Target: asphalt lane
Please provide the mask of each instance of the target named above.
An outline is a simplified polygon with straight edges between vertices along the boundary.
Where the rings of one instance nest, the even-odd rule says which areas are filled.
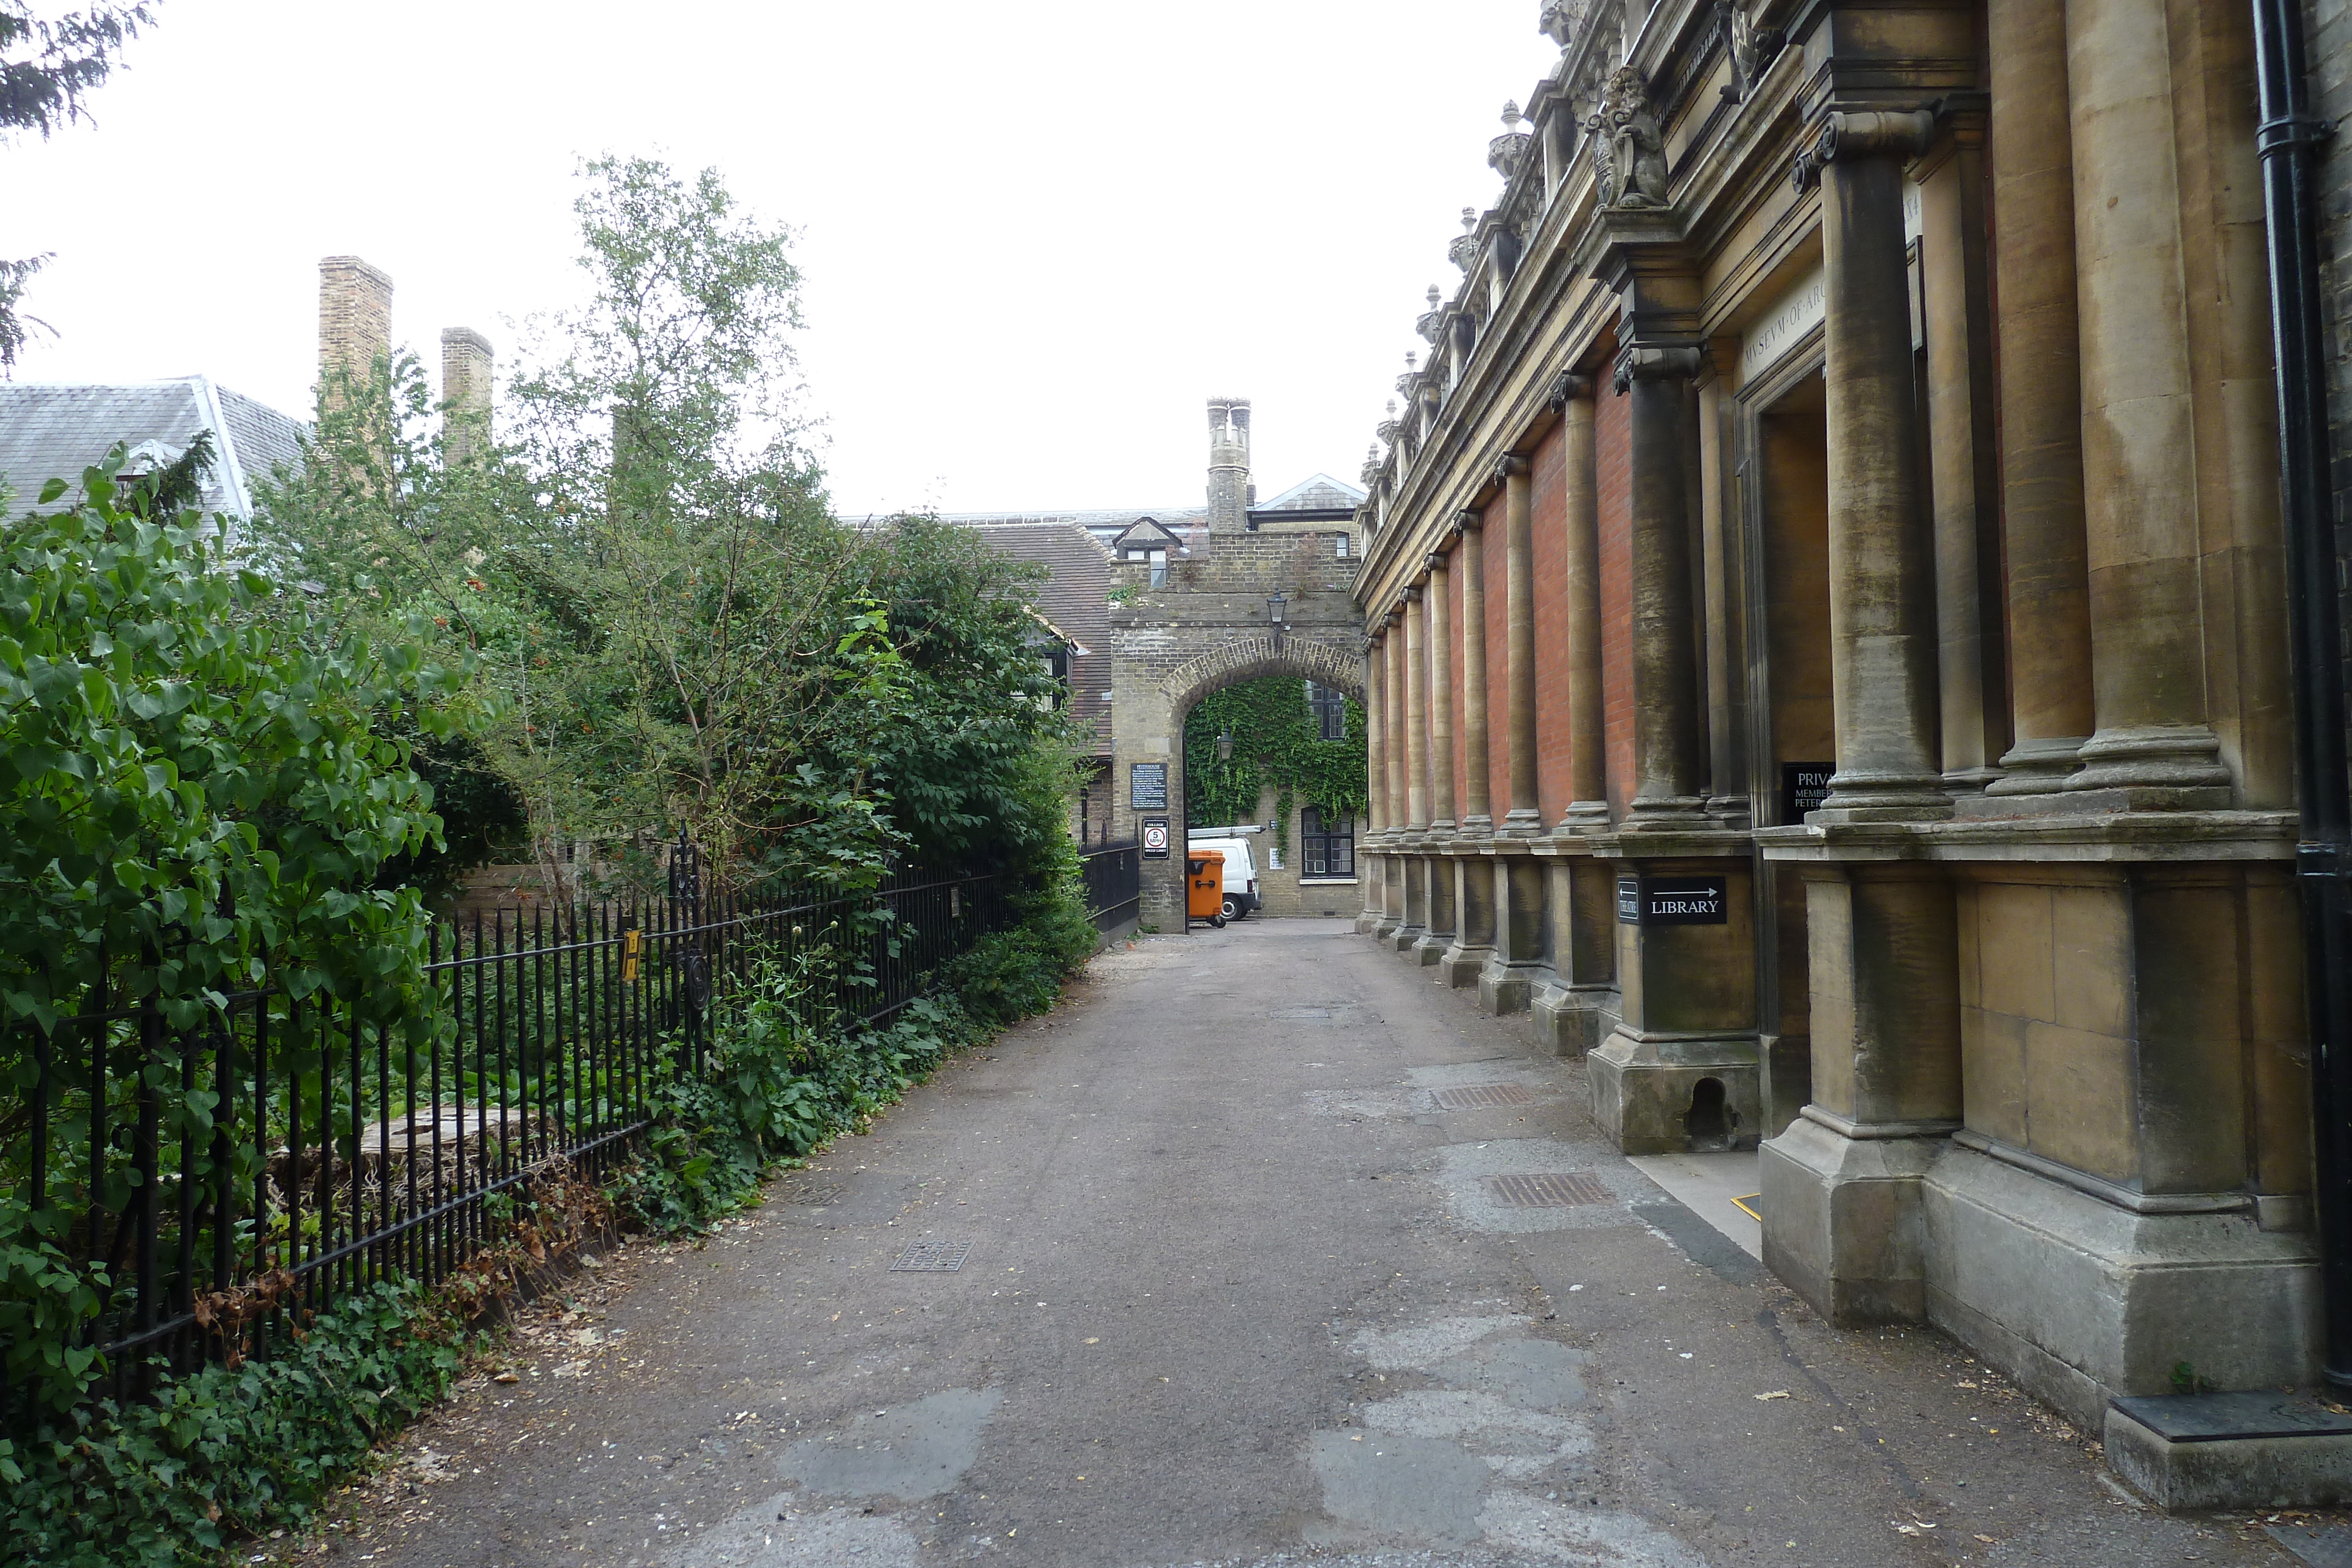
[[[1594,1135],[1580,1067],[1537,1053],[1523,1020],[1494,1019],[1336,920],[1250,921],[1104,955],[1063,1009],[947,1067],[869,1132],[777,1183],[765,1207],[696,1249],[626,1247],[522,1328],[504,1382],[481,1378],[412,1433],[322,1550],[346,1562],[442,1568],[920,1568],[952,1563],[1156,1568],[1199,1563],[1522,1565],[2284,1563],[2247,1521],[2165,1519],[2105,1480],[2092,1446],[1930,1331],[1835,1332]]]

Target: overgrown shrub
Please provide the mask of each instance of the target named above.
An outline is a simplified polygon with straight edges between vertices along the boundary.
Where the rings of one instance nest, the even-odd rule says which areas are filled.
[[[0,1561],[59,1568],[185,1568],[215,1563],[224,1548],[239,1536],[305,1518],[326,1491],[378,1441],[442,1397],[465,1362],[462,1330],[446,1302],[413,1283],[383,1283],[340,1300],[274,1357],[209,1368],[162,1385],[152,1402],[125,1406],[106,1400],[47,1420],[26,1440],[0,1443]]]

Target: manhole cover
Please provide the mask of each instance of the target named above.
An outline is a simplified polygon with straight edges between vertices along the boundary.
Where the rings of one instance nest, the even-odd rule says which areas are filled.
[[[798,1188],[789,1198],[793,1204],[806,1206],[828,1206],[839,1200],[847,1191],[846,1184],[828,1184]]]
[[[972,1246],[971,1241],[917,1241],[908,1245],[890,1266],[890,1271],[953,1272],[961,1270]]]
[[[1463,1086],[1436,1092],[1435,1098],[1441,1109],[1462,1110],[1528,1104],[1534,1102],[1534,1094],[1522,1085],[1507,1083]]]
[[[1501,1176],[1486,1178],[1490,1194],[1496,1202],[1508,1207],[1540,1207],[1578,1206],[1611,1201],[1612,1196],[1596,1176],[1588,1172]]]

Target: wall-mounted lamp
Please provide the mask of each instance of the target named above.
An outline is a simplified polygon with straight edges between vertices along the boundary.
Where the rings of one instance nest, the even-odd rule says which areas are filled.
[[[1277,592],[1267,600],[1270,624],[1277,629],[1283,628],[1286,619],[1286,595]]]
[[[1230,761],[1233,754],[1234,741],[1229,726],[1221,731],[1216,742],[1217,754],[1220,761]]]

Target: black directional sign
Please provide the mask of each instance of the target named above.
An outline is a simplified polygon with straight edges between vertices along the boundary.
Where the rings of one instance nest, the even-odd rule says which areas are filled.
[[[1621,875],[1617,880],[1617,907],[1619,923],[1652,926],[1727,924],[1727,882],[1718,875]]]

